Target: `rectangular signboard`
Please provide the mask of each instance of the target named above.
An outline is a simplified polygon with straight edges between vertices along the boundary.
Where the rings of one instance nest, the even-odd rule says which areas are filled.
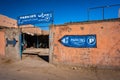
[[[59,40],[61,43],[62,44],[65,46],[69,47],[82,48],[96,48],[97,47],[96,44],[96,35],[66,35],[64,36]]]
[[[34,24],[39,23],[48,23],[53,21],[53,14],[50,12],[45,12],[47,13],[42,13],[32,14],[20,16],[18,18],[18,23],[17,21],[18,25]]]

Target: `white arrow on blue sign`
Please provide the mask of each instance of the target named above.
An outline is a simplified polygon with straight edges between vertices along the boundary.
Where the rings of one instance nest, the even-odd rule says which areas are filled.
[[[61,44],[65,45],[64,46],[78,48],[96,48],[97,47],[96,42],[96,35],[66,35],[59,40]]]

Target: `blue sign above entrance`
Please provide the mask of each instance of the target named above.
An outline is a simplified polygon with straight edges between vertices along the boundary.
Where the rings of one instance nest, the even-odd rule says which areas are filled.
[[[97,47],[96,44],[96,35],[66,35],[59,40],[61,43],[62,44],[65,46],[69,47],[82,48],[96,48]]]
[[[35,14],[25,15],[18,17],[18,25],[24,25],[29,24],[42,23],[48,23],[53,21],[53,17],[52,13],[48,12],[46,13],[39,13]]]

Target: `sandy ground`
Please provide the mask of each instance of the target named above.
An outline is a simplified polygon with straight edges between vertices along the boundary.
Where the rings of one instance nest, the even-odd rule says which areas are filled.
[[[25,54],[31,54],[44,55],[49,55],[48,52],[49,54],[49,49],[47,48],[27,48],[22,52]]]
[[[120,71],[118,70],[101,70],[87,69],[83,69],[79,67],[61,66],[57,65],[53,65],[45,61],[36,55],[25,55],[27,54],[23,55],[23,57],[22,61],[13,62],[15,61],[1,59],[0,62],[0,80],[120,80]]]

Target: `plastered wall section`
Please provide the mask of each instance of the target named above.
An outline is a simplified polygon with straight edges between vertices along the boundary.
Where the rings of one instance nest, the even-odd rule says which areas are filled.
[[[17,41],[15,46],[11,45],[13,44],[8,44],[8,46],[5,46],[5,56],[7,59],[16,60],[20,60],[21,59],[20,54],[20,47],[19,34],[19,30],[17,29],[5,29],[5,41],[8,37],[8,40],[12,40],[12,42],[14,37],[16,41]],[[7,40],[6,43],[7,45]]]
[[[51,43],[52,48],[53,46],[53,51],[51,55],[52,55],[52,62],[56,64],[60,64],[75,65],[79,65],[85,67],[91,66],[95,67],[112,68],[120,68],[120,20],[116,20],[114,21],[103,21],[93,22],[79,23],[75,23],[63,25],[59,25],[51,27],[53,38],[52,42]],[[90,34],[95,34],[97,39],[97,48],[77,48],[67,47],[63,45],[59,42],[59,38],[60,39],[65,35],[88,35]]]

